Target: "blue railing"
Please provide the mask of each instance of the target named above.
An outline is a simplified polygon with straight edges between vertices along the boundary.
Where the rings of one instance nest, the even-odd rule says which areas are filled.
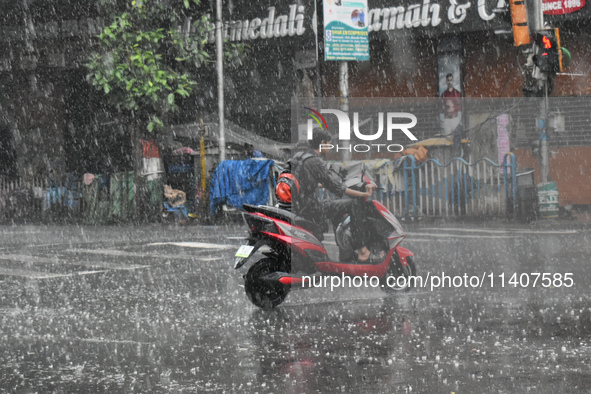
[[[414,156],[406,156],[402,158],[402,164],[397,170],[403,177],[402,187],[394,188],[392,193],[394,200],[398,199],[399,205],[397,210],[395,204],[391,208],[399,215],[412,218],[424,216],[501,216],[515,211],[516,197],[516,168],[515,157],[511,152],[504,156],[503,164],[497,164],[488,159],[481,159],[471,164],[460,158],[454,158],[448,163],[444,165],[433,159],[429,159],[417,166]]]

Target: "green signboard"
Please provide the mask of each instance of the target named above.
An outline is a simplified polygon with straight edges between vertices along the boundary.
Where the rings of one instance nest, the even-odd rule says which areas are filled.
[[[324,26],[325,60],[330,61],[365,61],[369,60],[369,43],[367,19],[368,9],[367,0],[352,1],[338,0],[323,0]]]

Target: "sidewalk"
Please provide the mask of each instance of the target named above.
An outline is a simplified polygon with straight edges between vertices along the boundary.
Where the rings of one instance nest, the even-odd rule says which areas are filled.
[[[412,220],[408,218],[399,218],[404,229],[419,229],[426,226],[445,226],[475,228],[516,229],[549,229],[553,228],[564,229],[570,229],[591,230],[591,206],[578,206],[568,210],[561,207],[558,218],[546,219],[538,218],[531,220],[525,220],[518,218],[488,217],[465,217],[459,216],[437,217],[423,217],[418,220]]]

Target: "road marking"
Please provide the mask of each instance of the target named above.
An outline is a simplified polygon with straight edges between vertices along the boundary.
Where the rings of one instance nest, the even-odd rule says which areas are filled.
[[[30,278],[35,279],[40,279],[57,278],[63,275],[57,274],[53,274],[44,272],[32,271],[14,269],[10,269],[0,268],[0,276],[13,276]]]
[[[245,236],[229,236],[231,237],[226,237],[226,239],[231,240],[246,240],[249,238]]]
[[[217,261],[225,258],[222,256],[209,256],[205,257],[176,254],[168,254],[164,255],[160,254],[149,253],[131,252],[115,250],[110,250],[72,249],[71,249],[65,251],[75,253],[79,252],[85,254],[93,254],[122,257],[144,257],[161,259],[166,260],[176,259],[180,260],[199,261]],[[136,266],[140,268],[145,266]],[[119,269],[125,269],[124,267]]]
[[[211,261],[215,261],[224,260],[224,257],[220,256],[216,257],[208,257],[198,258],[199,261],[205,261],[203,262]]]
[[[57,257],[50,258],[37,256],[28,255],[12,254],[7,255],[0,255],[0,260],[6,260],[17,261],[37,263],[58,263],[59,261]]]
[[[110,272],[107,270],[83,271],[65,274],[55,274],[44,272],[21,270],[0,268],[0,276],[11,276],[22,277],[32,279],[48,279],[68,277],[101,273]]]
[[[152,344],[149,342],[145,342],[129,340],[104,339],[98,338],[70,338],[64,339],[60,338],[56,340],[60,340],[58,341],[67,340],[71,340],[84,342],[97,343],[109,343],[122,344],[145,345]]]
[[[496,230],[488,229],[476,229],[442,228],[424,228],[423,230],[447,231],[468,232],[479,232],[495,234],[494,233],[506,234],[510,233],[543,234],[574,234],[579,233],[575,230],[537,230],[515,229]]]
[[[43,232],[39,230],[27,231],[26,230],[20,231],[11,231],[13,230],[7,231],[3,231],[6,229],[4,228],[5,229],[0,229],[0,234],[4,235],[4,236],[20,234],[26,234],[24,235],[32,234],[36,234],[41,233]]]
[[[21,338],[28,339],[41,339],[44,341],[54,341],[58,342],[69,341],[75,341],[95,343],[108,343],[121,344],[144,345],[148,345],[152,342],[146,342],[130,340],[105,339],[103,338],[88,338],[68,337],[64,338],[60,337],[31,335],[32,336],[24,336]]]
[[[429,233],[417,233],[407,232],[406,235],[413,236],[425,237],[448,238],[474,238],[497,239],[501,239],[505,238],[506,239],[515,238],[515,235],[464,235],[444,233],[445,234],[437,233],[439,234]]]
[[[69,249],[65,251],[71,253],[90,254],[94,254],[111,256],[126,257],[147,257],[151,258],[172,259],[178,259],[193,260],[199,258],[196,256],[177,254],[168,254],[164,255],[160,254],[139,252],[132,252],[109,249]]]
[[[148,267],[148,265],[129,264],[125,265],[115,263],[107,262],[72,261],[64,260],[60,260],[57,256],[50,258],[38,256],[14,254],[12,255],[0,255],[0,260],[14,261],[30,263],[51,264],[77,265],[86,267],[97,268],[104,268],[112,270],[130,270]]]
[[[424,242],[428,242],[441,241],[444,239],[425,239],[409,238],[405,238],[404,242],[405,244],[409,243]]]
[[[161,242],[157,243],[151,243],[147,246],[153,246],[170,245],[184,247],[198,248],[217,249],[234,249],[237,247],[234,245],[214,244],[210,243],[194,242]]]

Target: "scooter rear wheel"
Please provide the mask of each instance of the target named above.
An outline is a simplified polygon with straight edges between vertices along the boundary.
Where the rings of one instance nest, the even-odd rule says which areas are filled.
[[[413,257],[411,256],[406,257],[407,264],[406,266],[402,265],[399,257],[396,253],[392,258],[392,260],[385,275],[381,280],[382,288],[385,292],[391,294],[399,292],[404,292],[409,291],[412,287],[412,283],[407,279],[411,276],[416,276],[416,268]],[[405,276],[406,280],[398,279]]]
[[[250,268],[245,276],[245,290],[249,299],[254,305],[263,309],[272,309],[284,301],[290,291],[289,287],[279,284],[275,284],[267,282],[261,279],[265,275],[280,270],[280,263],[271,258],[264,258],[257,262]]]

